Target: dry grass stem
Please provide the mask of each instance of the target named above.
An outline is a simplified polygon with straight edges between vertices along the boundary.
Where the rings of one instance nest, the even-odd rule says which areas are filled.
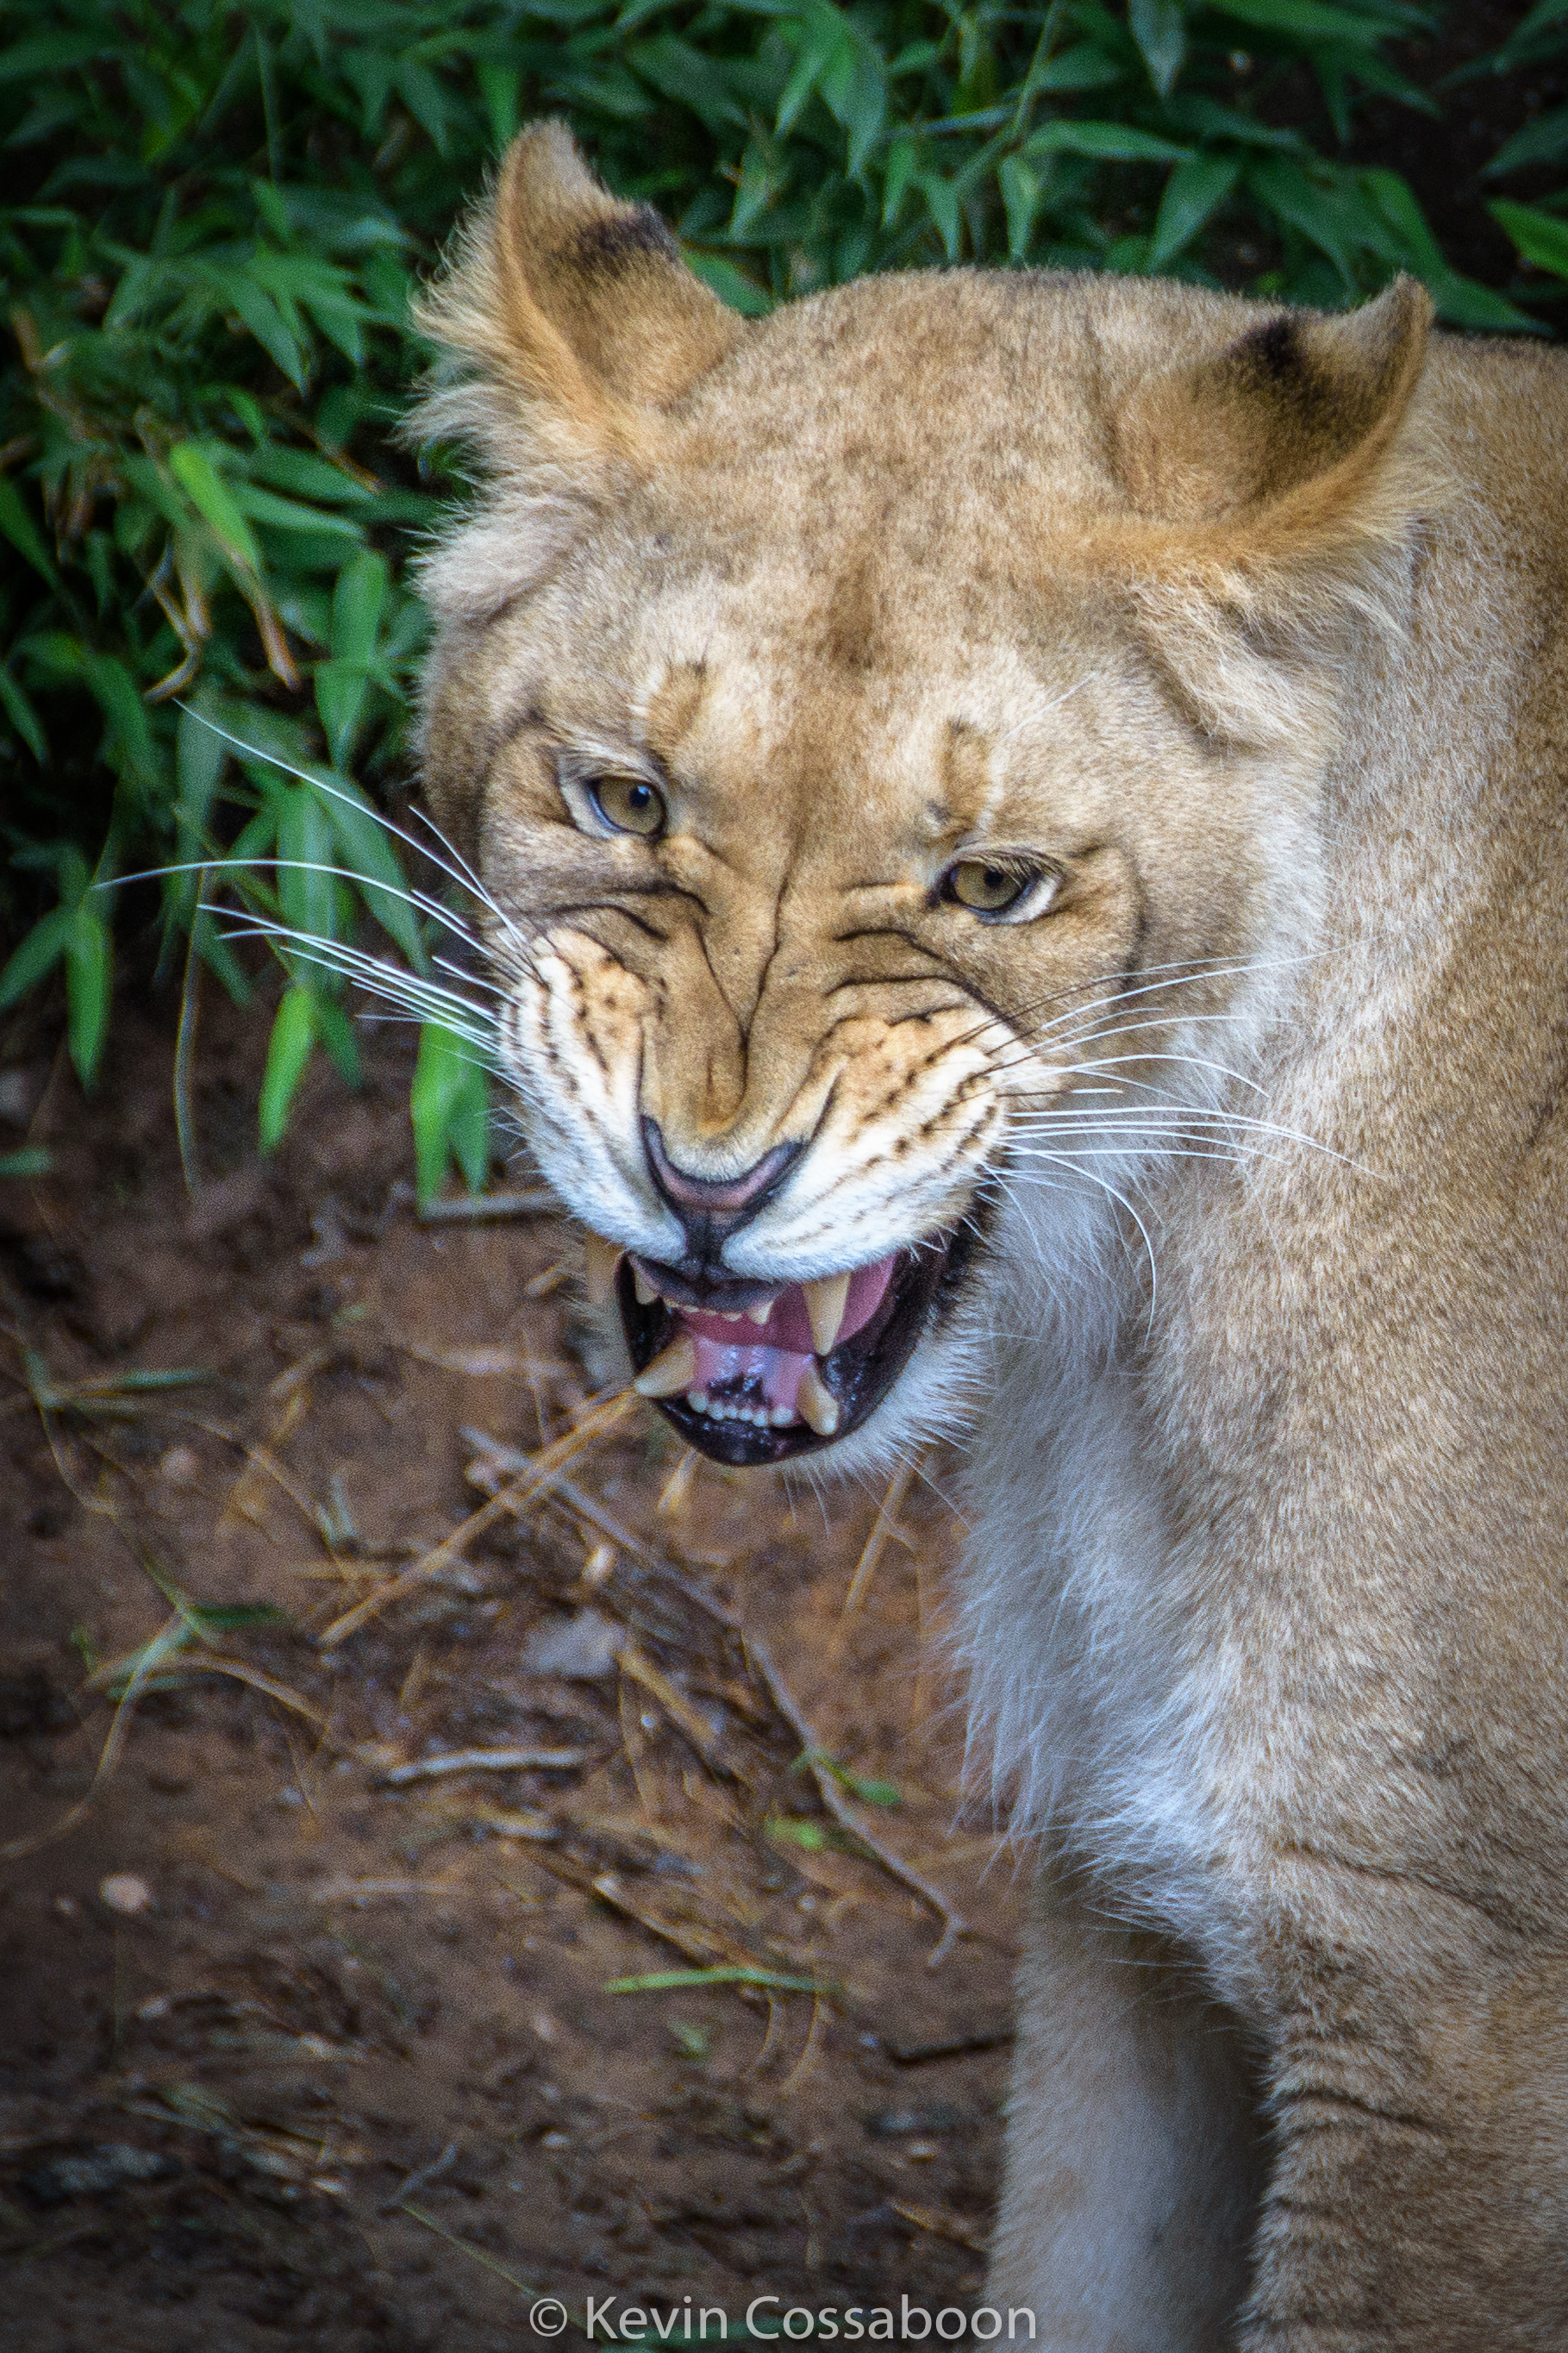
[[[420,1780],[478,1771],[573,1770],[588,1762],[590,1752],[579,1747],[542,1748],[516,1746],[457,1751],[396,1765],[376,1777],[384,1786],[400,1787]]]
[[[466,1441],[479,1450],[479,1458],[469,1464],[466,1475],[469,1482],[518,1514],[535,1498],[532,1493],[520,1496],[512,1490],[500,1493],[505,1480],[536,1473],[548,1500],[556,1501],[631,1557],[648,1567],[656,1564],[650,1548],[572,1480],[558,1470],[543,1470],[543,1456],[531,1456],[506,1445],[476,1428],[465,1426],[460,1433]]]
[[[940,2210],[891,2200],[892,2211],[918,2229],[981,2254],[987,2253],[988,2243],[985,2233],[963,2217]]]
[[[420,1225],[476,1224],[561,1212],[560,1198],[551,1188],[540,1187],[472,1197],[462,1196],[428,1201],[416,1212]]]
[[[791,2095],[810,2073],[817,2056],[826,2012],[821,1994],[814,1995],[811,2019],[805,2044],[795,2064],[778,2087],[777,2097],[782,2100]]]
[[[629,1640],[619,1655],[621,1672],[635,1681],[657,1701],[712,1771],[727,1779],[746,1781],[749,1778],[726,1754],[721,1742],[700,1714],[666,1674],[641,1652]]]
[[[917,1471],[916,1460],[901,1463],[893,1475],[847,1591],[841,1613],[841,1625],[855,1616],[860,1609],[889,1538],[897,1535],[905,1542],[894,1524]]]
[[[678,1520],[684,1517],[689,1498],[702,1459],[695,1448],[684,1447],[658,1497],[655,1509],[659,1515]]]
[[[556,1471],[626,1419],[643,1402],[627,1388],[601,1402],[578,1423],[531,1460],[529,1470],[494,1496],[427,1554],[330,1624],[319,1639],[321,1649],[331,1650],[395,1600],[453,1564],[477,1537],[508,1513],[513,1513],[550,1482]]]

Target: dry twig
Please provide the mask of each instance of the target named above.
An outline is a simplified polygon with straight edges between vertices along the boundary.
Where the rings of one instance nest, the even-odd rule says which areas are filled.
[[[960,1936],[968,1933],[968,1924],[939,1888],[883,1842],[853,1810],[826,1761],[810,1726],[777,1670],[761,1636],[741,1631],[745,1652],[780,1713],[799,1739],[820,1799],[836,1822],[878,1862],[883,1870],[917,1895],[942,1921],[942,1934],[928,1958],[928,1968],[938,1968]]]

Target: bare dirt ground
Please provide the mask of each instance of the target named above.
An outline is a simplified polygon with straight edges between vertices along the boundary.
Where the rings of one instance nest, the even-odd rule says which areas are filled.
[[[195,1104],[205,1179],[193,1206],[174,1151],[167,1030],[131,1010],[101,1095],[86,1105],[37,1035],[0,1041],[0,1099],[55,1155],[48,1176],[0,1188],[0,2348],[6,2353],[383,2353],[576,2343],[589,2297],[669,2316],[773,2295],[786,2306],[966,2306],[976,2295],[995,2179],[1017,1869],[957,1794],[961,1713],[941,1664],[942,1579],[957,1535],[942,1461],[888,1500],[847,1486],[817,1497],[689,1456],[647,1408],[608,1402],[581,1303],[579,1243],[556,1218],[421,1226],[410,1204],[404,1048],[380,1045],[360,1096],[319,1075],[277,1163],[258,1164],[250,1138],[261,1026],[215,1008],[205,1016]],[[746,1978],[616,1991],[618,1983],[708,1968]],[[575,2316],[550,2340],[529,2319],[542,2289]],[[441,1757],[500,1748],[521,1762],[429,1772]],[[968,1925],[935,1968],[943,1904]]]

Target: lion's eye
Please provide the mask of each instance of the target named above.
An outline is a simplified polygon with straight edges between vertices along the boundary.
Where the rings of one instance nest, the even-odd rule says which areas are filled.
[[[997,915],[1022,909],[1023,903],[1052,878],[1029,866],[1009,863],[992,863],[979,858],[958,861],[944,877],[942,894],[949,901],[982,915]]]
[[[662,797],[655,786],[638,778],[600,774],[586,786],[588,797],[600,818],[615,830],[647,838],[656,837],[663,828],[667,813]]]

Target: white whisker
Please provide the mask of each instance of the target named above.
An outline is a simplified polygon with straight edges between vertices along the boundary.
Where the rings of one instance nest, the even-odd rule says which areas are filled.
[[[245,756],[260,761],[367,816],[416,855],[426,858],[451,881],[486,908],[508,934],[516,936],[514,924],[467,863],[428,818],[421,813],[422,820],[447,854],[446,858],[435,855],[428,847],[363,799],[283,759],[277,754],[246,742],[188,703],[176,705]]]

